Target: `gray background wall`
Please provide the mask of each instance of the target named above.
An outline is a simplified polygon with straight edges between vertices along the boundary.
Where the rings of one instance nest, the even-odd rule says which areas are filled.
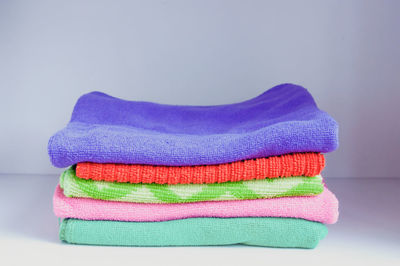
[[[280,83],[289,82],[303,85],[313,94],[320,108],[329,112],[340,124],[340,149],[327,156],[326,177],[399,177],[397,153],[400,149],[399,101],[400,97],[400,1],[226,1],[0,1],[0,173],[59,173],[60,169],[53,168],[48,161],[46,148],[48,138],[68,122],[74,103],[81,94],[94,90],[99,90],[124,99],[152,101],[173,104],[211,105],[231,103],[251,98]]]

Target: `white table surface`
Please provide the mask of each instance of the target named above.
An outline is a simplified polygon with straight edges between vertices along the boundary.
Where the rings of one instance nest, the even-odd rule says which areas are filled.
[[[331,190],[336,194],[340,202],[340,215],[338,224],[330,225],[328,235],[314,250],[269,248],[240,246],[212,247],[174,247],[160,248],[108,247],[73,245],[61,243],[58,238],[58,221],[52,212],[52,195],[59,178],[53,175],[9,175],[1,174],[0,179],[0,265],[74,265],[205,265],[272,265],[317,265],[321,266],[342,263],[357,265],[400,265],[400,179],[377,178],[373,179],[355,178],[327,179],[326,181]]]

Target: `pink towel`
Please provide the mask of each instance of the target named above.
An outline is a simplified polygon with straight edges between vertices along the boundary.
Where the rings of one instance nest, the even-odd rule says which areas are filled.
[[[84,198],[69,198],[64,195],[61,188],[57,186],[53,199],[54,213],[61,218],[74,218],[86,220],[105,220],[134,221],[141,222],[174,220],[179,219],[201,217],[288,217],[299,218],[328,224],[332,224],[336,222],[338,217],[338,201],[334,194],[325,187],[324,192],[318,196],[304,197],[289,197],[269,199],[244,200],[232,201],[210,202],[201,202],[178,204],[152,204],[121,202],[106,201]]]

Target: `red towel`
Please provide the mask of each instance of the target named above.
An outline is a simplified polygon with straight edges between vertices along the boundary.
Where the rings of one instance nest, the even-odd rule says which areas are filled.
[[[164,166],[129,164],[105,164],[86,162],[77,164],[76,173],[77,177],[85,179],[100,180],[111,182],[147,183],[170,184],[187,184],[218,183],[270,178],[298,176],[315,176],[320,174],[325,165],[325,160],[323,155],[319,153],[297,153],[265,158],[259,158],[214,165],[188,166]]]

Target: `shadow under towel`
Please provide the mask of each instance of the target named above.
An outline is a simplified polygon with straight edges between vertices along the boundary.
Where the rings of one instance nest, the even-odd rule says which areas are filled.
[[[57,167],[66,167],[81,162],[164,165],[177,166],[219,164],[254,158],[258,158],[297,152],[331,152],[338,147],[338,127],[336,121],[326,113],[319,110],[311,95],[303,87],[291,84],[282,84],[271,89],[257,97],[240,103],[215,106],[179,106],[142,102],[128,101],[112,97],[99,92],[94,92],[81,96],[75,106],[69,124],[50,138],[48,146],[48,151],[52,164]]]

